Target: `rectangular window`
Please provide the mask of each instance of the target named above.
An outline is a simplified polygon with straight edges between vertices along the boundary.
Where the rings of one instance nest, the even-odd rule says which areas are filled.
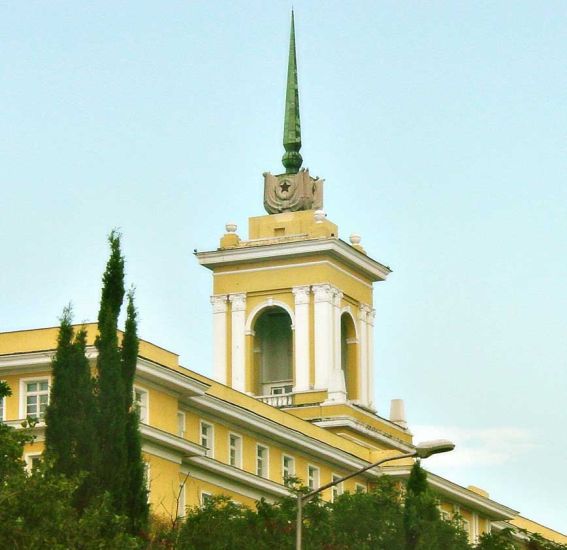
[[[205,506],[212,498],[212,494],[204,491],[202,491],[201,494],[201,506]]]
[[[42,457],[41,453],[30,453],[25,455],[24,460],[26,465],[25,467],[28,472],[31,472],[38,467],[41,461]]]
[[[268,448],[261,445],[257,445],[257,457],[256,474],[261,477],[268,478]]]
[[[295,462],[293,457],[287,455],[283,455],[282,460],[282,477],[284,481],[288,478],[295,475]]]
[[[24,383],[25,403],[24,416],[39,419],[43,418],[49,402],[49,383],[48,379],[43,379],[39,380],[27,381]]]
[[[140,422],[147,424],[149,422],[148,393],[147,391],[143,389],[138,387],[134,387],[134,405],[137,409],[139,414],[139,418]]]
[[[319,468],[309,465],[308,468],[308,487],[310,490],[314,490],[318,488],[319,486]]]
[[[181,411],[177,411],[177,435],[180,437],[184,438],[185,436],[185,413]]]
[[[240,468],[242,467],[242,439],[240,436],[231,433],[229,436],[229,465]]]
[[[335,502],[338,497],[343,494],[343,485],[344,484],[340,483],[338,484],[333,486],[332,489],[332,502]],[[338,475],[337,474],[333,474],[332,477],[332,481],[335,482],[342,478]]]
[[[356,483],[355,486],[355,492],[358,493],[366,493],[367,489],[365,485],[364,484]]]
[[[201,445],[207,449],[206,452],[207,457],[213,458],[214,454],[214,433],[213,426],[205,422],[201,421]]]
[[[5,397],[1,397],[3,398],[0,398],[0,422],[3,422],[5,419]]]

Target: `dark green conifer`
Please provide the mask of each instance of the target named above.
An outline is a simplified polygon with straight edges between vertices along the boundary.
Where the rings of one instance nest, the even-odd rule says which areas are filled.
[[[96,340],[96,346],[98,351],[97,364],[97,405],[98,410],[97,427],[97,438],[99,458],[96,470],[97,490],[109,493],[116,511],[120,513],[124,510],[127,472],[126,422],[127,414],[127,402],[117,332],[119,315],[124,295],[124,261],[120,247],[120,234],[113,230],[109,237],[111,252],[103,278],[103,284],[98,321],[99,334]]]
[[[129,290],[127,298],[127,315],[122,345],[122,370],[127,418],[126,419],[127,471],[125,513],[129,517],[131,533],[137,533],[144,530],[147,525],[149,510],[147,499],[147,493],[144,463],[142,459],[141,438],[139,428],[139,413],[133,398],[134,392],[133,385],[136,367],[139,345],[137,334],[137,314],[134,303],[134,290]]]
[[[51,389],[50,404],[46,413],[46,445],[45,456],[53,472],[71,478],[81,474],[82,481],[77,494],[77,505],[81,509],[88,503],[89,489],[92,479],[90,474],[92,470],[95,451],[94,433],[95,427],[95,411],[92,390],[92,381],[89,363],[86,357],[86,332],[82,328],[75,336],[72,324],[72,311],[69,305],[64,309],[59,330],[57,350],[52,363],[53,382]]]

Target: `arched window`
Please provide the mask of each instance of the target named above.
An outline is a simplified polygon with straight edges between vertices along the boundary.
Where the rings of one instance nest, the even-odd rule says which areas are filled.
[[[282,308],[275,306],[264,309],[254,324],[254,343],[256,379],[257,383],[257,395],[277,395],[291,392],[293,385],[293,339],[291,326],[292,322],[289,314]]]
[[[341,317],[341,367],[344,377],[347,394],[347,398],[351,400],[358,399],[357,382],[357,378],[359,374],[357,371],[357,356],[358,350],[355,327],[351,315],[345,312]]]

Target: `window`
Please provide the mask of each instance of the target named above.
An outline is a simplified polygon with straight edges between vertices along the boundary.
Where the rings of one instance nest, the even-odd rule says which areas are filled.
[[[335,502],[338,497],[343,494],[343,485],[344,484],[340,483],[339,484],[332,487],[332,502]],[[332,477],[332,481],[335,482],[342,478],[338,475],[337,474],[333,474]]]
[[[41,453],[29,453],[25,455],[24,460],[26,465],[26,469],[28,472],[32,472],[38,467],[41,462],[42,457]]]
[[[285,455],[283,455],[282,460],[282,477],[284,481],[288,478],[295,475],[295,462],[293,457]]]
[[[242,438],[239,436],[231,433],[229,436],[229,465],[240,468],[242,467]]]
[[[139,418],[140,422],[148,424],[149,420],[148,397],[148,392],[143,389],[138,387],[134,387],[134,404],[137,409],[139,414]]]
[[[205,455],[211,458],[214,456],[214,433],[213,426],[205,422],[201,421],[201,445],[207,449]]]
[[[151,467],[149,462],[144,462],[144,476],[146,487],[148,500],[149,502],[149,496],[151,489]]]
[[[440,510],[440,516],[443,521],[450,521],[450,514],[448,511],[441,509]]]
[[[268,478],[268,448],[261,445],[257,445],[257,457],[256,474],[261,477]]]
[[[25,418],[30,417],[38,419],[42,419],[44,417],[49,401],[49,383],[48,379],[42,379],[40,380],[32,380],[24,381],[25,407],[23,412]]]
[[[205,506],[212,498],[212,494],[204,491],[201,491],[201,506]]]
[[[367,491],[367,489],[365,485],[364,484],[356,483],[355,486],[355,492],[358,493],[366,493]]]
[[[180,437],[184,438],[185,436],[185,413],[181,411],[177,411],[177,435]]]
[[[319,468],[309,465],[308,468],[308,487],[310,490],[314,490],[318,488],[319,486]]]

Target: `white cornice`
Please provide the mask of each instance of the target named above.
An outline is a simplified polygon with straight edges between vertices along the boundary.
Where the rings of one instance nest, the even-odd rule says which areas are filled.
[[[200,445],[186,440],[182,438],[149,425],[140,423],[140,432],[144,440],[176,452],[184,456],[201,456],[205,454],[206,450]]]
[[[261,260],[280,258],[291,258],[299,256],[325,253],[337,258],[349,265],[373,281],[382,281],[386,279],[391,270],[387,267],[372,259],[341,240],[333,238],[331,239],[314,239],[229,249],[220,249],[215,251],[197,252],[196,256],[200,264],[210,269],[220,266],[254,262]]]
[[[394,448],[406,452],[411,452],[414,448],[412,445],[405,443],[394,437],[371,429],[363,423],[348,417],[339,417],[324,420],[316,421],[312,423],[325,429],[326,428],[347,427],[366,436],[386,444]]]
[[[428,471],[427,476],[428,483],[435,493],[446,497],[464,506],[483,513],[492,519],[499,520],[505,520],[510,519],[518,515],[517,511],[458,485],[448,480]],[[383,467],[383,474],[394,477],[408,478],[412,467],[408,466],[406,467]]]
[[[264,496],[269,495],[277,497],[283,497],[291,495],[289,491],[285,486],[268,479],[257,476],[242,469],[234,467],[204,456],[190,457],[185,461],[190,465],[195,465],[210,473],[223,478],[222,485],[223,488],[234,490],[241,493],[243,489],[248,490],[252,488],[260,492],[260,496]],[[189,466],[186,471],[195,477],[199,477],[198,472]],[[235,488],[227,486],[226,479],[240,486]]]
[[[191,399],[192,405],[199,410],[205,410],[216,416],[243,426],[256,433],[261,437],[268,438],[280,442],[288,447],[294,448],[303,453],[307,453],[319,459],[350,470],[357,470],[367,466],[368,462],[293,429],[277,423],[251,411],[215,397],[207,395]],[[370,469],[365,475],[375,478],[380,474],[376,471]]]

